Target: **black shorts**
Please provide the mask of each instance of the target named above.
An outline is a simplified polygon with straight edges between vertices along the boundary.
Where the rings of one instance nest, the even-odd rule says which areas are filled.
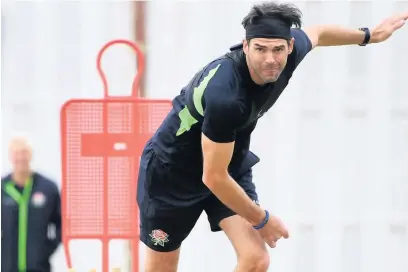
[[[205,187],[202,181],[190,180],[177,171],[168,168],[168,166],[164,165],[156,155],[150,143],[148,143],[141,158],[138,181],[137,197],[140,213],[140,240],[150,248],[156,251],[167,252],[178,249],[183,241],[190,233],[203,211],[207,214],[210,227],[213,232],[220,231],[219,222],[223,219],[235,215],[235,213],[218,200],[207,188],[199,188],[200,193],[188,191],[180,185],[184,182],[194,182],[199,186]],[[242,175],[234,178],[237,182],[246,192],[252,200],[258,203],[258,198],[252,178],[252,171],[250,169]]]

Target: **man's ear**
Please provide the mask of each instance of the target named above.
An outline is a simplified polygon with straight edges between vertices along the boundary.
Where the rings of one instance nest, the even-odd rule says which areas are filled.
[[[244,39],[243,42],[243,50],[245,54],[248,54],[249,50],[249,44],[248,40]]]
[[[289,53],[290,55],[293,51],[294,47],[295,39],[294,40],[293,36],[289,42]]]

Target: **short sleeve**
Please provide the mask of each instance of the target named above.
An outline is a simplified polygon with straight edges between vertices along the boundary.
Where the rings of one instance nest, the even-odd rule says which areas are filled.
[[[295,66],[298,66],[300,63],[304,58],[311,50],[312,49],[312,45],[310,40],[306,33],[301,29],[297,28],[292,28],[291,31],[292,35],[295,40],[294,46],[295,60]]]
[[[216,71],[211,74],[210,79],[205,78],[203,81],[207,80],[203,96],[204,119],[202,125],[202,133],[212,141],[220,143],[226,143],[235,141],[235,137],[236,131],[242,122],[243,111],[243,104],[238,98],[240,91],[240,84],[232,61],[226,58],[209,66],[207,69]],[[218,67],[215,70],[211,67]]]
[[[235,141],[236,131],[240,123],[242,112],[241,108],[237,102],[228,100],[217,100],[211,99],[210,101],[206,101],[206,106],[202,128],[202,133],[211,140],[218,143],[227,143]]]

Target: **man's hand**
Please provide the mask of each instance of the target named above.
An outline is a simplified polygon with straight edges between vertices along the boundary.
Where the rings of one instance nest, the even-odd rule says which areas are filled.
[[[268,222],[264,227],[259,230],[259,232],[264,241],[272,248],[275,248],[276,246],[277,241],[282,238],[282,237],[286,239],[290,237],[288,231],[280,219],[274,216],[270,215],[269,221]]]
[[[408,12],[403,13],[395,15],[385,20],[377,26],[376,27],[372,29],[370,43],[379,43],[384,41],[391,37],[394,32],[399,29],[405,24],[408,19]]]

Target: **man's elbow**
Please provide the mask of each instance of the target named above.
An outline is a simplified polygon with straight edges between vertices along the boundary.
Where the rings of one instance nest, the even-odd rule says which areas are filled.
[[[320,45],[319,42],[322,31],[323,31],[323,27],[319,25],[315,26],[313,26],[305,29],[305,33],[306,33],[312,45],[312,48],[314,48]]]
[[[217,171],[211,170],[209,171],[204,171],[203,176],[203,183],[211,190],[215,189],[219,183],[224,181],[228,178],[228,174],[227,170],[221,171]]]

